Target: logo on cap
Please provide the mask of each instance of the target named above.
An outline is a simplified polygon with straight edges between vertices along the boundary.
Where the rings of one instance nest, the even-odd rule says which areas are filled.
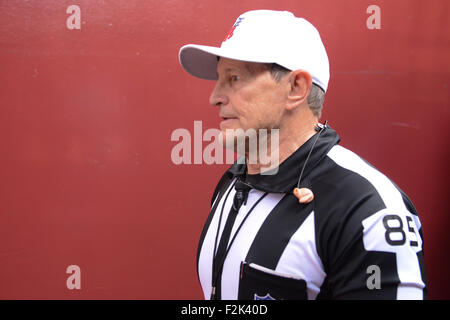
[[[224,42],[229,39],[233,36],[233,33],[237,26],[239,26],[239,25],[244,18],[245,17],[239,17],[236,22],[232,27],[231,29],[228,33],[223,41]]]

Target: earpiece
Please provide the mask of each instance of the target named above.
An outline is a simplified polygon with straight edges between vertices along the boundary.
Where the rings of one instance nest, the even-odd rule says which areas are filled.
[[[298,198],[300,204],[301,203],[310,203],[314,198],[314,196],[313,191],[307,188],[294,188],[293,194]]]

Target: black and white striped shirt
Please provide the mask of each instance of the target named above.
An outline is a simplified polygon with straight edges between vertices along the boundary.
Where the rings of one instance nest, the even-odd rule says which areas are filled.
[[[328,126],[320,136],[306,165],[301,186],[311,189],[315,199],[309,204],[300,204],[292,192],[297,183],[299,173],[313,144],[313,137],[281,164],[276,175],[247,175],[245,164],[235,164],[224,174],[213,195],[211,212],[206,222],[200,238],[197,257],[198,275],[206,299],[210,298],[212,286],[214,249],[222,232],[233,201],[236,180],[241,179],[251,186],[246,203],[239,208],[231,233],[232,242],[223,264],[223,269],[219,277],[218,298],[225,299],[421,299],[426,298],[426,278],[423,255],[423,239],[421,225],[414,206],[407,196],[390,180],[357,155],[338,144],[340,137]]]

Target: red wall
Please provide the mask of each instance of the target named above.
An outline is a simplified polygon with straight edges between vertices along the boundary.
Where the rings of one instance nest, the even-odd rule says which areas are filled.
[[[226,165],[174,165],[171,159],[171,132],[180,127],[193,132],[193,121],[203,120],[203,130],[218,127],[217,110],[207,105],[213,83],[192,78],[178,64],[178,48],[186,43],[219,45],[238,15],[245,11],[258,8],[288,10],[311,21],[320,30],[330,58],[331,76],[323,117],[341,134],[342,144],[363,156],[394,180],[413,200],[421,216],[425,237],[425,250],[430,298],[450,298],[450,260],[446,252],[450,245],[448,200],[450,48],[449,0],[414,0],[380,1],[349,0],[333,1],[262,0],[246,1],[66,0],[18,1],[0,1],[0,298],[115,299],[196,299],[202,297],[196,274],[195,254],[200,231],[208,212],[211,193]],[[381,30],[368,30],[366,8],[372,4],[381,7]],[[66,8],[74,4],[81,8],[81,30],[68,30]],[[68,290],[66,267],[77,264],[81,269],[81,289]]]

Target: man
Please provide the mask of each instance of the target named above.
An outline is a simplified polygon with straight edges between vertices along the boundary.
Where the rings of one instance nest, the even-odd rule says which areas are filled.
[[[259,161],[249,162],[249,146],[245,150],[245,163],[234,163],[220,180],[211,200],[212,208],[201,235],[197,258],[199,279],[206,299],[422,299],[426,297],[426,279],[423,255],[423,242],[421,225],[414,206],[405,194],[385,176],[352,152],[338,145],[340,138],[334,130],[326,125],[319,124],[322,106],[329,79],[328,57],[318,32],[310,23],[287,12],[257,10],[244,13],[236,21],[220,48],[196,45],[187,45],[181,48],[179,56],[182,66],[191,74],[199,78],[217,80],[209,102],[219,110],[221,133],[224,145],[237,139],[229,134],[234,130],[265,129],[278,134],[278,144],[269,144],[269,153],[277,152],[279,166],[268,168]]]

